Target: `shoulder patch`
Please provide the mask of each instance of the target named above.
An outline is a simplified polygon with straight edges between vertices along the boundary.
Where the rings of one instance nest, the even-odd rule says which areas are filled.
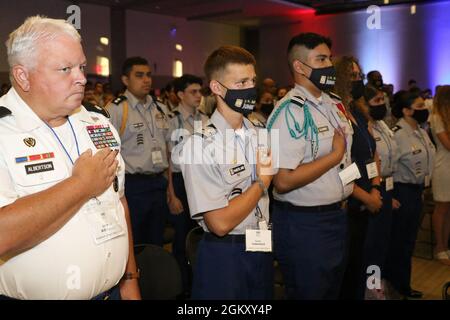
[[[247,118],[253,125],[254,126],[260,128],[265,128],[264,122],[263,124],[259,119],[254,116],[253,117],[251,113]]]
[[[306,99],[300,96],[293,96],[290,100],[290,102],[299,106],[299,107],[303,107],[306,101]]]
[[[127,97],[123,95],[122,95],[118,97],[111,102],[115,104],[118,105],[122,102],[128,99],[127,98]]]
[[[211,123],[202,128],[202,132],[195,132],[194,135],[196,135],[200,136],[204,139],[207,139],[213,136],[217,133],[217,130],[215,126]]]
[[[93,104],[89,103],[85,103],[84,106],[86,110],[90,112],[94,112],[99,113],[108,118],[110,118],[110,116],[109,112],[105,109]]]
[[[332,98],[339,101],[342,101],[342,98],[338,95],[332,92],[328,92],[328,95]]]
[[[3,106],[0,106],[0,118],[2,118],[12,114],[12,112],[7,108]]]
[[[401,126],[397,125],[395,126],[391,129],[393,132],[396,132],[402,128]]]

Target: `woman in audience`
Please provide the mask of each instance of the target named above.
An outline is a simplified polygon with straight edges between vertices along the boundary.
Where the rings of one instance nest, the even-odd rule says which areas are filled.
[[[437,151],[434,166],[432,185],[433,196],[435,203],[435,207],[433,215],[433,225],[436,241],[436,259],[445,264],[450,266],[450,251],[448,247],[450,230],[450,85],[441,86],[434,99],[434,106],[431,118],[431,127],[433,138],[437,146]]]
[[[430,185],[435,149],[426,131],[419,126],[427,121],[429,113],[422,98],[418,94],[402,91],[395,94],[393,112],[394,116],[400,119],[396,126],[392,128],[398,148],[399,160],[394,175],[394,198],[399,200],[401,206],[393,212],[391,240],[387,264],[387,278],[397,291],[406,297],[415,298],[422,298],[422,293],[412,289],[410,285],[412,256],[419,227],[423,203],[423,190]]]
[[[385,264],[390,242],[392,215],[392,209],[399,209],[400,203],[393,196],[394,183],[393,176],[398,160],[398,155],[397,144],[394,138],[394,134],[383,120],[387,114],[386,98],[384,92],[374,87],[367,86],[364,91],[364,97],[368,107],[373,135],[376,142],[376,146],[380,161],[381,193],[383,205],[378,214],[374,215],[369,215],[368,224],[368,228],[364,252],[365,270],[371,266],[378,266],[381,272],[381,277],[378,288],[366,289],[366,297],[373,299],[386,299],[385,292]]]
[[[353,57],[344,56],[334,62],[336,70],[336,82],[335,91],[341,98],[346,110],[347,117],[352,123],[354,133],[351,151],[352,160],[357,164],[361,177],[355,181],[354,191],[348,201],[349,229],[349,257],[342,288],[341,299],[364,299],[367,273],[364,267],[364,245],[367,233],[367,228],[369,216],[378,213],[382,206],[382,202],[380,193],[381,189],[379,173],[378,158],[376,151],[376,144],[369,127],[367,109],[364,99],[364,89],[363,76],[358,61]]]

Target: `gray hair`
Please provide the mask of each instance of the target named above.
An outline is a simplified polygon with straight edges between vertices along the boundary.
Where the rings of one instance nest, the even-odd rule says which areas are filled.
[[[27,18],[22,25],[12,32],[6,42],[8,61],[10,68],[19,64],[26,66],[32,69],[36,66],[37,61],[36,57],[38,47],[41,42],[51,41],[59,35],[69,35],[81,43],[81,37],[80,35],[73,25],[62,19],[53,19],[38,15]]]

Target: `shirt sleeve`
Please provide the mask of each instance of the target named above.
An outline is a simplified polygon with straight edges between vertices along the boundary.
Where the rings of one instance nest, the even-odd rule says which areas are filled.
[[[3,158],[3,154],[0,154],[0,207],[3,207],[12,203],[17,200],[19,196],[16,191],[8,168]]]
[[[437,135],[438,134],[445,131],[446,131],[442,120],[440,116],[437,114],[433,114],[431,118],[431,127]]]
[[[215,162],[208,147],[212,147],[212,143],[204,147],[204,139],[194,134],[187,140],[182,149],[180,159],[180,165],[185,183],[185,187],[189,204],[191,217],[195,219],[200,219],[203,213],[218,209],[228,206],[228,201],[223,179],[220,168]]]
[[[122,116],[123,104],[115,105],[117,104],[111,103],[110,103],[107,108],[108,112],[109,112],[110,116],[109,120],[114,127],[115,127],[118,132],[120,129],[122,118]]]
[[[270,131],[272,156],[274,165],[278,164],[278,168],[289,169],[295,169],[304,161],[306,142],[304,137],[297,139],[291,136],[289,128],[295,131],[296,136],[300,135],[295,129],[293,120],[289,123],[290,127],[287,126],[285,113],[287,112],[286,108],[279,113],[274,113],[269,120],[268,124],[273,116],[277,116]],[[296,107],[291,107],[292,114],[301,127],[304,119],[303,110]]]

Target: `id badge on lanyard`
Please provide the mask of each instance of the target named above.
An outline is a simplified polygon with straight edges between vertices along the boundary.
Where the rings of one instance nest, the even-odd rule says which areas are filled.
[[[155,165],[162,165],[163,163],[163,152],[161,147],[157,146],[157,140],[155,139],[153,139],[153,145],[156,146],[152,148],[151,151],[152,163]]]
[[[89,201],[85,213],[86,218],[91,228],[91,231],[95,244],[99,245],[124,234],[124,230],[123,229],[118,222],[117,212],[117,208],[111,203],[106,204],[102,204],[98,199],[94,199]]]

